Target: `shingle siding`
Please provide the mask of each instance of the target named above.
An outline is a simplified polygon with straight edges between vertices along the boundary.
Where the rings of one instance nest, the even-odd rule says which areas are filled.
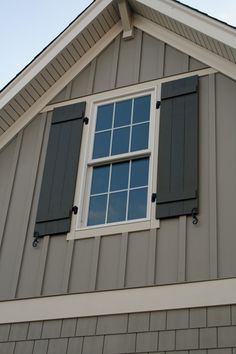
[[[224,306],[175,310],[115,315],[47,321],[41,322],[22,323],[0,326],[0,354],[6,354],[91,354],[132,354],[136,353],[143,354],[149,353],[158,354],[236,354],[236,327],[232,323],[232,314],[235,310],[234,307]],[[214,320],[214,327],[212,321],[206,321],[206,316],[209,312]]]

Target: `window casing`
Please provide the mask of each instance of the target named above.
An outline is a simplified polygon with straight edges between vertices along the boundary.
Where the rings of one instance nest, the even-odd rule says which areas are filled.
[[[80,189],[82,191],[78,209],[82,211],[76,221],[76,229],[79,237],[98,233],[103,234],[122,232],[122,230],[143,229],[151,227],[151,221],[155,214],[153,210],[154,206],[151,202],[151,195],[153,191],[153,179],[155,166],[154,162],[157,158],[157,140],[153,138],[157,135],[158,121],[155,106],[157,92],[156,88],[121,95],[123,89],[119,89],[119,97],[114,91],[112,97],[91,101],[90,108],[90,126],[87,133],[86,154],[83,171],[81,174]],[[119,114],[123,111],[129,114]],[[103,150],[99,142],[103,143]],[[157,219],[154,224],[157,226]],[[103,110],[107,114],[102,114]]]

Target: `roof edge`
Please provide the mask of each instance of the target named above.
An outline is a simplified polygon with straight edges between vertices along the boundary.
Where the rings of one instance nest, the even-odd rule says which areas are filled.
[[[236,29],[201,12],[197,10],[179,2],[171,0],[136,0],[136,2],[151,8],[157,11],[178,21],[183,23],[192,28],[228,45],[232,47],[232,48],[236,48]]]
[[[8,103],[17,93],[39,73],[57,54],[79,34],[94,18],[108,6],[111,0],[96,0],[84,11],[53,41],[28,65],[10,82],[0,94],[0,109]]]

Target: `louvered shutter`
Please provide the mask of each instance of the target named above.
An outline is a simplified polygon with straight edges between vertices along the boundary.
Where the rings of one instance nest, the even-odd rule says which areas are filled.
[[[65,233],[70,231],[71,217],[74,198],[75,189],[78,165],[83,127],[83,121],[85,109],[85,102],[57,108],[56,108],[53,113],[43,176],[39,200],[35,229],[35,235],[41,236]]]
[[[194,76],[162,84],[159,140],[158,163],[156,218],[165,218],[183,215],[191,215],[193,210],[198,213],[198,77]]]

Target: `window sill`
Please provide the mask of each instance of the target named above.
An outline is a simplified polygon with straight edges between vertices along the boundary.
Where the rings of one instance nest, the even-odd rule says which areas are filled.
[[[127,232],[131,232],[147,230],[158,228],[160,227],[160,221],[158,220],[146,220],[144,221],[135,222],[129,223],[125,223],[117,225],[109,225],[100,227],[88,228],[81,229],[72,231],[71,232],[67,234],[67,240],[80,239],[89,238],[99,236],[111,235],[110,236]]]

